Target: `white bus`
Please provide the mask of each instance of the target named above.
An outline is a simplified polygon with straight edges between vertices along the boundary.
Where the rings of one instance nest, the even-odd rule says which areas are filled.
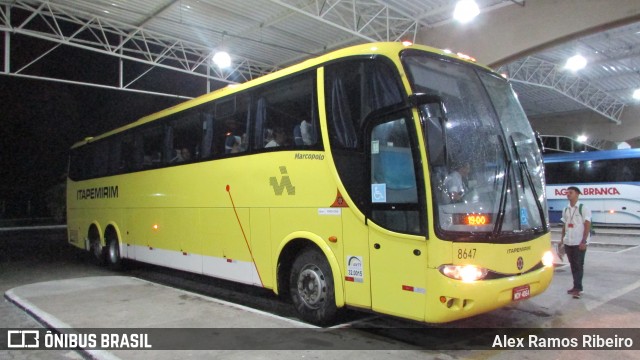
[[[567,202],[566,195],[567,186],[577,186],[582,192],[580,200],[592,210],[592,223],[620,226],[640,226],[640,149],[625,149],[623,150],[609,150],[573,153],[549,154],[544,156],[550,222],[559,222],[561,213]]]

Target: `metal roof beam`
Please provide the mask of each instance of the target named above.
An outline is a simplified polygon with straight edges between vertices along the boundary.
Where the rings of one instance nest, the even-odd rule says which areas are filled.
[[[383,41],[399,41],[407,34],[414,42],[417,35],[417,30],[420,24],[418,20],[405,14],[393,7],[380,1],[368,2],[349,0],[313,0],[302,3],[295,0],[270,0],[271,2],[314,19],[318,21],[370,42]]]
[[[567,71],[561,71],[557,65],[534,57],[528,57],[504,66],[500,67],[497,71],[501,73],[506,73],[511,81],[552,89],[568,98],[573,100],[598,113],[617,124],[621,124],[621,119],[622,113],[626,104],[621,100],[600,89],[588,80]]]
[[[174,38],[150,31],[138,26],[128,24],[82,12],[76,9],[42,0],[16,0],[4,5],[4,10],[0,19],[0,30],[8,34],[19,34],[104,54],[174,71],[182,72],[220,82],[235,83],[231,79],[237,76],[229,72],[222,72],[209,61],[213,50],[210,46]],[[240,78],[249,79],[272,72],[275,66],[236,56],[234,59],[238,65],[234,69],[240,73]],[[19,10],[27,13],[26,19],[14,27],[10,20],[10,12]],[[174,1],[162,8],[157,14],[165,11],[176,2]],[[206,71],[208,66],[213,72]]]

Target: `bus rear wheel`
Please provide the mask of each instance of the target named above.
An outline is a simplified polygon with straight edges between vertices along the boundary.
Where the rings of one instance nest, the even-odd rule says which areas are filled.
[[[102,247],[98,238],[91,238],[90,241],[90,253],[92,254],[93,258],[93,259],[97,265],[102,266],[105,264],[105,255],[104,250]]]
[[[119,243],[116,237],[110,237],[108,239],[106,259],[107,265],[110,269],[115,270],[121,270],[122,268],[123,261],[120,254]]]
[[[335,290],[332,273],[331,269],[324,255],[319,251],[312,248],[308,248],[301,253],[295,260],[292,265],[290,281],[290,292],[293,303],[295,307],[302,319],[310,323],[323,326],[332,323],[335,319],[337,313],[337,309],[335,301]]]

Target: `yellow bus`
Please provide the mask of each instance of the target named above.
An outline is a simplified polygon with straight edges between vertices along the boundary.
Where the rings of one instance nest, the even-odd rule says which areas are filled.
[[[479,314],[540,294],[549,286],[553,272],[542,159],[529,123],[508,82],[498,74],[455,55],[424,46],[395,43],[372,43],[338,50],[242,84],[230,86],[140,119],[129,125],[77,143],[71,148],[68,184],[68,240],[73,245],[89,251],[108,265],[117,269],[125,258],[263,287],[290,298],[303,320],[322,325],[334,322],[342,307],[361,309],[424,322],[446,322]]]

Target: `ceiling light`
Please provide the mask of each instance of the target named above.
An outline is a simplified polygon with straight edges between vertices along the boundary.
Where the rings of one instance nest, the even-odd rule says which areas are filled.
[[[632,97],[637,100],[640,100],[640,88],[635,90],[634,91]]]
[[[470,21],[477,16],[480,12],[479,8],[477,4],[474,0],[461,0],[456,4],[453,15],[454,19],[462,23],[466,23]]]
[[[225,35],[227,35],[226,31],[221,32],[221,42],[217,50],[212,59],[213,63],[221,69],[229,68],[231,65],[231,58],[228,52],[225,51],[224,41]]]
[[[588,137],[585,135],[580,135],[575,139],[579,142],[584,143],[588,140]]]
[[[573,56],[568,59],[565,65],[565,69],[567,69],[573,71],[577,71],[584,68],[587,64],[587,60],[582,56],[578,54]]]
[[[229,54],[225,51],[219,51],[214,54],[212,61],[221,69],[227,68],[231,66],[231,59]]]

